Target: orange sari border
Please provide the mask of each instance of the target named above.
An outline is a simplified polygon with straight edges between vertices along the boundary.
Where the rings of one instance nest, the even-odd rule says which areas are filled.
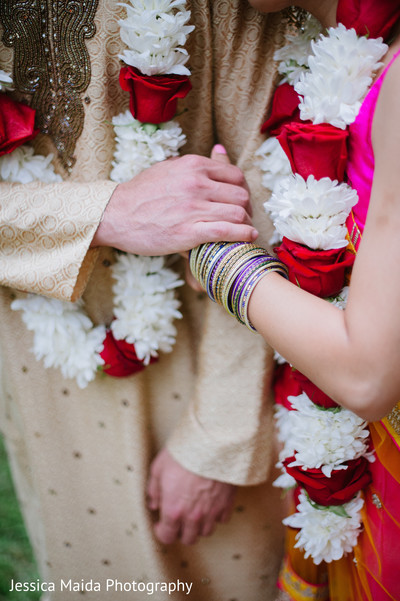
[[[355,254],[358,250],[359,245],[362,237],[361,232],[355,220],[353,211],[352,210],[347,219],[346,223],[347,231],[348,231],[347,238],[349,242],[347,249]]]
[[[308,582],[301,578],[292,568],[289,557],[287,555],[282,566],[278,581],[278,587],[290,596],[291,601],[329,601],[329,588],[328,583],[319,584],[315,585]]]
[[[398,454],[400,447],[400,437],[399,432],[394,429],[388,416],[379,422],[370,423],[369,428],[375,452],[379,460],[395,480],[400,484],[400,464]],[[400,403],[398,403],[395,409],[400,415]]]

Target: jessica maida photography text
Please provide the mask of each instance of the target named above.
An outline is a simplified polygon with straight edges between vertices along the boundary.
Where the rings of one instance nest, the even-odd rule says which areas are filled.
[[[19,592],[25,591],[52,592],[56,591],[73,592],[98,592],[103,591],[112,593],[119,592],[141,592],[150,595],[161,592],[171,595],[177,592],[185,593],[186,595],[190,595],[193,584],[179,580],[168,582],[161,582],[123,581],[115,579],[107,579],[103,582],[91,580],[93,579],[74,581],[71,579],[62,579],[58,582],[44,582],[37,580],[26,582],[22,582],[11,580],[10,585],[10,592],[14,591]]]

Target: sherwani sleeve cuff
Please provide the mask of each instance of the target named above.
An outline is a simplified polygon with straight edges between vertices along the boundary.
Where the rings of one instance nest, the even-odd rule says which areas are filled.
[[[97,256],[97,250],[89,248],[109,200],[117,184],[108,180],[90,183],[81,183],[67,182],[51,184],[36,182],[29,184],[1,184],[0,219],[0,284],[27,292],[31,292],[63,300],[76,300],[82,293],[89,278]]]
[[[228,440],[224,443],[220,437],[215,437],[205,430],[204,425],[199,422],[194,412],[189,410],[184,416],[167,443],[167,448],[176,461],[188,470],[203,477],[242,486],[257,485],[267,480],[271,467],[269,453],[253,440]],[[265,440],[273,444],[272,419],[264,423],[264,432]]]
[[[269,474],[273,452],[273,406],[270,393],[272,372],[272,352],[261,337],[249,331],[216,305],[210,303],[207,307],[204,336],[200,347],[198,373],[194,399],[188,406],[180,421],[167,442],[167,448],[175,459],[187,469],[204,477],[240,485],[253,485],[265,481]]]

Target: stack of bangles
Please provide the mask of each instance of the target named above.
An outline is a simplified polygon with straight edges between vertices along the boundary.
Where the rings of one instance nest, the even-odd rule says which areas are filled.
[[[261,278],[268,273],[274,271],[288,279],[288,269],[279,259],[268,254],[265,249],[250,243],[238,242],[234,243],[228,242],[219,242],[203,244],[191,250],[189,256],[190,269],[192,274],[201,285],[213,301],[222,305],[228,313],[236,317],[239,322],[247,326],[250,330],[255,331],[254,327],[250,322],[247,314],[250,297],[255,287]]]

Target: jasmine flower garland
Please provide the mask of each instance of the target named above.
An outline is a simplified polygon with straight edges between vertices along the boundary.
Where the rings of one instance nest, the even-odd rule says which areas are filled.
[[[146,75],[165,73],[180,75],[190,75],[190,71],[185,66],[188,59],[188,53],[184,47],[188,35],[194,30],[194,26],[187,25],[190,18],[190,11],[186,11],[186,0],[130,0],[130,4],[121,4],[127,9],[127,19],[120,21],[121,33],[121,38],[128,48],[120,56],[121,60],[126,64],[134,67]]]
[[[114,117],[112,121],[115,133],[116,146],[110,179],[119,183],[129,180],[145,169],[160,161],[179,155],[179,149],[185,142],[185,137],[178,123],[169,121],[158,126],[151,124],[144,124],[134,118],[129,110]]]
[[[70,303],[29,294],[26,298],[13,301],[11,308],[22,312],[22,318],[27,327],[34,335],[33,351],[37,360],[43,360],[45,367],[59,368],[64,377],[75,379],[79,387],[84,388],[94,379],[99,369],[107,372],[108,367],[102,355],[109,336],[130,345],[136,361],[145,366],[161,352],[171,352],[177,335],[173,321],[182,317],[174,291],[183,283],[174,271],[166,267],[164,257],[139,257],[118,252],[112,270],[114,281],[114,319],[110,325],[94,325],[85,312],[83,302]],[[120,57],[127,65],[138,70],[138,77],[169,74],[173,77],[188,76],[190,72],[185,65],[188,59],[187,51],[183,47],[189,34],[195,28],[187,24],[191,15],[182,0],[132,0],[124,5],[128,17],[119,22],[121,39],[127,47]],[[116,146],[109,179],[120,183],[127,181],[156,162],[178,155],[180,147],[185,143],[185,137],[178,123],[172,120],[162,122],[155,118],[155,123],[142,122],[135,118],[129,110],[113,118]],[[51,156],[36,155],[30,146],[20,146],[11,153],[0,156],[0,177],[3,181],[23,183],[38,180],[48,183],[61,181],[61,177],[54,172]],[[0,71],[0,90],[11,87],[12,80],[4,71]],[[174,98],[168,112],[174,112],[176,103]],[[176,95],[181,98],[191,88],[186,84],[184,93]]]
[[[159,352],[171,352],[175,342],[176,330],[172,320],[181,318],[181,314],[178,310],[180,303],[175,297],[174,290],[183,283],[171,269],[166,268],[162,257],[138,257],[134,255],[122,254],[113,271],[113,275],[115,282],[113,287],[115,320],[111,323],[111,329],[116,339],[123,339],[134,345],[138,358],[148,365],[151,357],[157,357]]]
[[[35,181],[40,181],[46,183],[54,183],[62,181],[61,176],[55,173],[52,163],[54,156],[52,153],[46,156],[35,154],[32,147],[23,145],[16,149],[10,154],[6,154],[0,157],[0,180],[5,182],[26,184]]]

